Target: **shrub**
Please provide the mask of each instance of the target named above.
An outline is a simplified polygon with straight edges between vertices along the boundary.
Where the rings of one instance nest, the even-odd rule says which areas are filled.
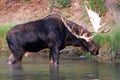
[[[112,41],[111,42],[112,51],[113,51],[117,52],[115,51],[120,48],[120,29],[115,29],[117,30],[114,30],[111,34]]]
[[[89,0],[88,3],[91,8],[91,9],[95,11],[101,15],[104,15],[105,14],[107,10],[105,6],[104,5],[104,0]]]
[[[52,2],[54,6],[61,8],[65,7],[69,7],[70,5],[70,0],[51,0],[51,2]]]
[[[120,48],[120,29],[116,29],[111,32],[111,33],[101,33],[95,36],[94,39],[96,43],[98,44],[100,47],[103,47],[104,46],[105,47],[106,46],[107,50],[104,53],[108,52],[107,50],[110,50],[109,54],[113,54],[114,53],[114,56],[116,54],[117,51]],[[110,45],[108,45],[109,43]],[[104,47],[103,49],[105,49]],[[106,45],[107,45],[107,46]]]

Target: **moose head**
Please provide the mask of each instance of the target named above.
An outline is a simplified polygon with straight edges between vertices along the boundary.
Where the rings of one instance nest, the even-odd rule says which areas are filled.
[[[95,43],[93,39],[95,35],[102,32],[109,32],[111,30],[109,29],[106,31],[105,31],[105,27],[104,27],[108,22],[110,20],[108,20],[104,23],[102,25],[100,24],[101,20],[101,17],[99,16],[100,15],[90,9],[86,8],[88,7],[86,5],[85,8],[89,17],[91,23],[93,27],[95,34],[93,35],[91,35],[91,32],[87,31],[81,27],[79,25],[78,28],[79,32],[82,32],[82,34],[75,34],[77,33],[72,30],[74,29],[70,29],[72,28],[67,24],[66,20],[62,17],[61,18],[62,21],[67,28],[76,38],[86,40],[82,42],[81,43],[83,48],[88,49],[86,50],[90,52],[94,55],[97,55],[99,52],[99,48],[96,43]],[[102,31],[100,31],[98,30],[102,28],[104,28],[104,30]]]

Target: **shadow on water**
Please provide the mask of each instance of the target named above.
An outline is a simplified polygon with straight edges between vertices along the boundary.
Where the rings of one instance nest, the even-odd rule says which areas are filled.
[[[0,73],[2,76],[0,76],[1,80],[119,80],[120,78],[120,63],[114,63],[110,64],[106,63],[99,63],[92,60],[72,60],[62,59],[59,65],[58,66],[56,65],[49,64],[49,59],[45,58],[37,57],[31,57],[26,61],[22,64],[9,65],[8,64],[6,68],[3,64],[0,65],[4,67],[0,67],[2,72],[3,70],[4,72],[2,73],[1,71]],[[3,75],[5,77],[2,77]],[[30,60],[32,61],[29,61]]]

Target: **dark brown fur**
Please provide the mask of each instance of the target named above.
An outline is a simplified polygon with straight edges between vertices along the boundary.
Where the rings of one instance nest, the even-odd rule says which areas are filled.
[[[8,45],[12,53],[12,54],[8,59],[7,63],[9,64],[20,63],[22,60],[23,55],[27,52],[37,52],[45,48],[49,48],[50,50],[50,57],[51,63],[59,64],[59,58],[60,50],[61,50],[67,46],[71,45],[76,46],[82,47],[84,49],[90,52],[94,55],[97,55],[99,49],[95,42],[92,40],[89,42],[87,42],[83,39],[78,38],[73,35],[74,34],[81,35],[85,33],[89,34],[87,35],[88,37],[91,36],[90,32],[87,31],[87,30],[80,26],[66,19],[65,20],[65,21],[72,30],[72,32],[69,31],[66,27],[62,21],[60,16],[56,14],[52,14],[40,20],[33,21],[18,25],[14,27],[8,31],[6,39],[7,39]]]

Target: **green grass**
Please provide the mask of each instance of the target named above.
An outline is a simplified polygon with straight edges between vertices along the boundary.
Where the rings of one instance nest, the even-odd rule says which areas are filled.
[[[6,41],[6,35],[8,30],[12,28],[13,25],[9,24],[11,25],[0,25],[0,49],[2,49],[6,47],[7,46]]]
[[[13,25],[0,25],[0,38],[4,38],[7,32]]]

